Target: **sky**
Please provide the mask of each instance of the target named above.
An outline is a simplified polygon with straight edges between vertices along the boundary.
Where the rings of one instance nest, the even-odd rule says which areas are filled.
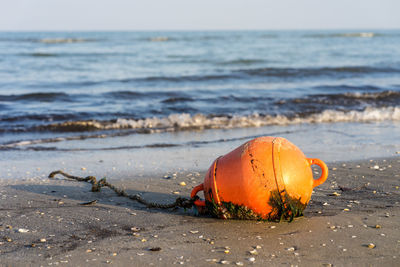
[[[62,30],[66,31],[115,30],[247,30],[308,29],[400,29],[400,0],[200,0],[66,0],[0,0],[0,31],[53,31]]]

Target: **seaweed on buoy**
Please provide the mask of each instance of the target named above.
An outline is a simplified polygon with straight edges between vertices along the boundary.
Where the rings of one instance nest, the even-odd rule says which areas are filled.
[[[303,216],[303,212],[307,205],[301,202],[301,198],[297,199],[292,197],[285,191],[280,192],[276,190],[271,192],[270,197],[268,204],[272,207],[272,211],[269,213],[268,218],[269,221],[279,221],[286,220],[290,222],[296,217]]]
[[[300,198],[296,199],[292,197],[285,191],[280,192],[276,190],[271,192],[270,197],[268,203],[272,208],[268,215],[266,220],[262,215],[243,205],[236,204],[231,202],[224,202],[222,201],[220,205],[215,202],[213,198],[212,201],[206,201],[206,205],[207,211],[211,216],[218,218],[230,219],[249,220],[264,220],[277,222],[284,221],[292,222],[294,218],[298,217],[303,216],[303,212],[307,205],[307,204],[302,203]],[[280,193],[284,193],[283,195]]]

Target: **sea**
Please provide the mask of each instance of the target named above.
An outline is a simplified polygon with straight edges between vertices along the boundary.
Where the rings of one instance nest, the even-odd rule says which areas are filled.
[[[315,30],[311,31],[215,31],[61,32],[0,32],[0,168],[7,169],[2,175],[7,177],[7,172],[29,162],[38,169],[43,165],[55,167],[66,165],[80,168],[102,164],[112,171],[124,165],[125,174],[164,172],[176,170],[204,170],[218,156],[255,137],[268,135],[285,137],[297,145],[310,157],[319,157],[329,162],[397,156],[400,152],[400,30]]]

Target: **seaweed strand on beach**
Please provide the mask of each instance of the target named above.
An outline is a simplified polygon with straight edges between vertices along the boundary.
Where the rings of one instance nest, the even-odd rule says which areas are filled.
[[[132,195],[127,194],[125,190],[116,187],[110,183],[106,181],[106,178],[103,178],[97,181],[96,177],[92,176],[83,177],[75,176],[71,175],[60,170],[54,171],[49,174],[48,178],[54,178],[58,174],[59,174],[69,179],[85,182],[91,183],[92,187],[91,192],[99,192],[102,187],[107,187],[114,191],[117,195],[125,197],[144,205],[148,208],[171,209],[180,207],[185,209],[189,209],[193,207],[195,203],[193,202],[200,198],[198,196],[188,199],[189,198],[178,197],[173,203],[165,204],[156,203],[152,202],[148,202],[139,195],[138,194]]]

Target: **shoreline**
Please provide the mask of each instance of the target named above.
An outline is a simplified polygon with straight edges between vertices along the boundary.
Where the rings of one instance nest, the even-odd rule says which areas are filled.
[[[225,220],[195,216],[193,210],[186,211],[179,209],[174,211],[150,210],[139,204],[118,196],[110,190],[103,188],[101,192],[90,192],[91,184],[61,179],[25,180],[3,180],[0,184],[1,201],[0,214],[2,218],[0,229],[0,259],[2,264],[15,266],[32,265],[67,265],[82,266],[95,265],[138,266],[149,265],[164,266],[185,264],[191,266],[207,266],[211,263],[238,265],[267,265],[329,266],[357,264],[394,266],[398,264],[400,244],[400,188],[400,156],[383,159],[329,163],[330,174],[326,182],[315,189],[310,202],[303,216],[289,223]],[[158,202],[173,202],[177,196],[189,197],[192,187],[203,182],[204,173],[180,171],[166,179],[162,176],[127,180],[109,177],[108,181],[132,194],[140,192],[146,200]],[[81,206],[80,203],[98,200],[95,205]],[[374,244],[375,248],[369,248],[368,244]],[[185,182],[187,186],[181,186],[180,182]]]
[[[4,160],[0,162],[0,167],[3,171],[0,175],[0,180],[16,179],[37,180],[46,179],[49,173],[59,169],[75,175],[92,175],[100,177],[108,176],[114,179],[129,178],[136,180],[155,175],[160,176],[177,172],[205,171],[215,158],[225,154],[247,141],[260,136],[275,136],[284,137],[300,148],[307,157],[319,158],[328,163],[335,163],[341,161],[368,160],[400,155],[400,141],[393,138],[393,132],[400,130],[400,124],[392,122],[384,122],[373,124],[336,123],[328,124],[311,124],[281,127],[277,126],[265,127],[241,128],[228,130],[212,129],[197,131],[170,133],[141,134],[94,140],[66,141],[50,145],[49,150],[30,150],[22,147],[18,150],[5,150],[1,152]],[[126,148],[127,145],[144,145],[149,147],[134,149]]]

